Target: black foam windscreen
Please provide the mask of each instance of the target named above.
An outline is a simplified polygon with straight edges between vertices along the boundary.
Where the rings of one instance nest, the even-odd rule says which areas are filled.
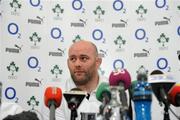
[[[160,75],[158,74],[163,74],[163,72],[159,70],[156,70],[152,71],[150,75],[158,75],[156,74]]]

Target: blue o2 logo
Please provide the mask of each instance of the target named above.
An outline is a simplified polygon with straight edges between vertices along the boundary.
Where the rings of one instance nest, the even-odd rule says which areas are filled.
[[[81,0],[73,0],[72,5],[72,6],[74,10],[78,10],[82,9],[83,4]]]
[[[30,68],[34,68],[33,69],[38,67],[39,62],[37,58],[33,56],[31,57],[29,57],[28,61],[28,65]]]
[[[61,34],[62,36],[60,28],[56,27],[55,27],[51,29],[51,37],[55,39],[57,39],[61,38]]]
[[[157,8],[162,8],[166,6],[166,0],[155,0],[155,4]]]
[[[30,0],[30,4],[34,7],[36,7],[40,5],[40,0]]]
[[[6,87],[5,93],[5,97],[8,99],[14,99],[16,96],[16,90],[12,87],[8,87],[7,89]]]
[[[118,11],[122,10],[123,6],[124,6],[122,1],[120,0],[116,0],[113,2],[113,6],[114,10]]]
[[[135,35],[136,39],[141,40],[142,40],[146,37],[146,33],[144,29],[140,28],[141,29],[137,29],[135,32]]]
[[[19,28],[17,24],[15,23],[10,23],[8,26],[8,32],[13,35],[17,34],[19,30]]]
[[[103,37],[103,32],[99,29],[95,29],[92,34],[93,39],[96,40],[101,40]]]
[[[177,29],[177,33],[180,37],[180,25]]]
[[[157,62],[157,67],[160,69],[166,69],[168,66],[168,60],[165,58],[159,58]]]
[[[120,68],[124,68],[124,62],[120,59],[118,59],[114,61],[113,64],[113,68],[115,69]]]

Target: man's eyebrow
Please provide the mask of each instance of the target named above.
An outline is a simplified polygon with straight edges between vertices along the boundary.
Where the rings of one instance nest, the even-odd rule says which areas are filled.
[[[77,55],[69,55],[69,57],[75,57]]]
[[[89,55],[83,54],[79,55],[82,56],[87,56]]]

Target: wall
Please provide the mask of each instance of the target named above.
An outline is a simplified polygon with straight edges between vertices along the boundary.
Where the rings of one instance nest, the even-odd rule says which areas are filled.
[[[15,102],[27,109],[32,109],[40,111],[40,107],[43,102],[42,87],[48,83],[54,83],[65,80],[70,76],[66,66],[67,53],[69,45],[80,39],[86,39],[95,43],[98,47],[99,52],[103,58],[103,62],[99,70],[100,74],[104,75],[108,77],[112,69],[119,67],[127,68],[131,74],[132,80],[136,80],[137,70],[142,66],[148,70],[148,74],[155,69],[160,69],[165,73],[173,75],[175,79],[179,82],[180,72],[180,51],[179,47],[180,41],[180,1],[176,0],[171,1],[169,0],[103,0],[71,0],[62,1],[54,0],[0,0],[0,7],[1,11],[0,20],[1,24],[0,35],[1,56],[0,63],[0,79],[3,83],[3,100]],[[162,119],[163,115],[163,107],[159,106],[155,97],[153,101],[154,106],[152,110],[152,119]],[[160,115],[156,116],[158,111]],[[179,113],[177,109],[175,113]]]

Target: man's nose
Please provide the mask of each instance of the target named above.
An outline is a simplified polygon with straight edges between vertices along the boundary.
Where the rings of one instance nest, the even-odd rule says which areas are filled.
[[[81,66],[81,62],[78,58],[75,62],[75,66],[77,67]]]

